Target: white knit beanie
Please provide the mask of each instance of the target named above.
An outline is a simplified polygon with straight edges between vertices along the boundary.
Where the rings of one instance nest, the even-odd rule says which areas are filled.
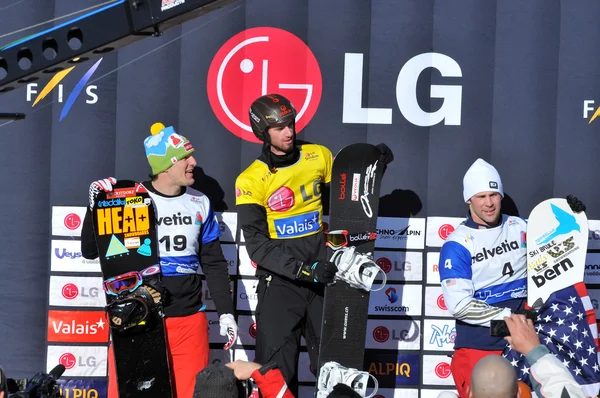
[[[481,192],[499,192],[503,198],[504,195],[503,186],[499,174],[495,168],[490,164],[479,158],[472,164],[465,174],[463,181],[463,196],[466,203],[472,196],[473,196]]]

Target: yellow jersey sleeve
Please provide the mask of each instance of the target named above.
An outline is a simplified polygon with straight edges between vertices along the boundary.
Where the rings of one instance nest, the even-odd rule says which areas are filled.
[[[264,206],[264,188],[260,181],[257,181],[250,173],[244,172],[236,179],[235,187],[236,201],[236,205],[253,204]]]
[[[332,178],[332,167],[333,159],[331,151],[327,148],[323,146],[322,145],[323,157],[325,163],[324,182],[326,183],[330,183]]]

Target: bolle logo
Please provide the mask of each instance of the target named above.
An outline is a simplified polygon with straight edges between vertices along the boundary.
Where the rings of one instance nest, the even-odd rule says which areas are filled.
[[[418,86],[422,72],[429,68],[437,69],[443,77],[462,77],[462,72],[458,63],[450,57],[439,53],[431,52],[417,55],[406,62],[404,66],[400,69],[396,83],[396,97],[398,108],[405,118],[411,123],[418,126],[432,126],[443,121],[445,125],[461,125],[462,85],[430,85],[430,97],[444,99],[441,106],[436,112],[428,112],[422,109],[418,100],[417,93],[421,91]],[[363,76],[363,53],[346,53],[344,69],[343,108],[343,123],[372,124],[392,124],[392,108],[363,108],[362,100]]]
[[[70,213],[65,216],[64,220],[64,224],[67,229],[72,230],[76,230],[81,224],[81,219],[78,214],[74,213]]]
[[[275,92],[283,95],[296,105],[296,133],[302,130],[309,122],[316,112],[321,98],[322,88],[322,78],[320,68],[316,59],[307,45],[296,36],[284,30],[270,27],[259,27],[242,31],[227,41],[218,51],[212,61],[207,75],[207,89],[210,105],[217,118],[230,132],[247,141],[260,142],[254,135],[249,124],[248,110],[252,102],[260,96]],[[292,109],[280,109],[280,115],[290,113]]]
[[[76,359],[74,355],[70,353],[64,353],[59,357],[59,361],[58,362],[64,366],[65,366],[66,370],[71,369],[76,365]]]
[[[446,379],[447,378],[451,375],[451,368],[449,364],[445,362],[440,362],[435,368],[435,374],[440,378]]]
[[[346,196],[346,183],[347,177],[346,173],[341,173],[340,175],[340,179],[339,183],[340,187],[340,193],[338,199],[340,200],[344,200]]]
[[[62,289],[62,293],[63,297],[69,300],[75,299],[78,295],[79,294],[79,290],[77,286],[73,283],[69,283],[64,285]]]
[[[388,258],[384,257],[380,257],[377,261],[376,259],[376,263],[387,275],[392,268],[392,263]]]
[[[373,337],[375,341],[379,343],[383,343],[387,341],[390,337],[390,333],[388,329],[384,326],[377,326],[373,331]]]
[[[249,328],[249,335],[254,339],[256,339],[257,334],[256,333],[256,323],[253,323]]]
[[[447,308],[445,304],[444,295],[442,294],[440,294],[437,299],[437,304],[439,308],[445,311],[447,310]]]
[[[98,96],[95,91],[98,87],[95,85],[86,86],[86,84],[99,66],[103,58],[101,58],[83,75],[69,95],[60,115],[59,121],[62,121],[67,115],[81,92],[84,88],[88,97],[86,101],[87,104],[94,104],[98,102]],[[33,102],[32,107],[42,100],[58,85],[58,102],[63,103],[63,85],[59,83],[76,67],[74,66],[56,73],[37,96]],[[26,99],[29,103],[32,99],[32,95],[37,93],[37,83],[31,83],[27,85]]]
[[[452,225],[448,224],[443,224],[439,229],[438,231],[438,235],[441,239],[445,241],[450,235],[454,230],[454,228]]]

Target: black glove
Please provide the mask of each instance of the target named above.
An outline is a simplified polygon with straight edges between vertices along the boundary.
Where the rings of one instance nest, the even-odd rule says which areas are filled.
[[[582,212],[586,210],[586,207],[581,200],[580,200],[576,197],[570,194],[566,197],[566,199],[568,204],[573,212],[577,213]]]
[[[385,144],[381,143],[375,146],[379,149],[380,153],[381,152],[380,156],[379,161],[384,166],[386,166],[394,160],[394,156],[391,149]]]
[[[315,262],[313,265],[301,263],[297,274],[296,279],[301,281],[321,283],[331,283],[334,281],[334,277],[337,272],[338,268],[334,263],[324,260]]]

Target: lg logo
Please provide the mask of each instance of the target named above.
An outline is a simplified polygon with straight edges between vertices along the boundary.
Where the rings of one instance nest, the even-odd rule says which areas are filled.
[[[248,110],[252,102],[260,96],[275,92],[284,95],[293,103],[297,111],[296,124],[296,132],[301,131],[313,117],[319,105],[322,89],[322,79],[320,69],[316,59],[306,44],[296,36],[284,30],[268,27],[262,27],[245,30],[234,36],[221,47],[211,62],[207,79],[207,89],[210,104],[217,118],[227,129],[237,136],[247,141],[258,142],[251,129],[248,118]]]
[[[426,112],[420,107],[417,97],[417,82],[422,72],[429,68],[434,68],[444,77],[462,77],[462,72],[458,62],[446,55],[432,52],[420,54],[412,58],[400,69],[396,83],[396,97],[398,108],[405,118],[411,123],[418,126],[432,126],[443,121],[445,125],[460,125],[461,119],[462,85],[430,85],[430,97],[443,99],[442,107],[434,112]],[[374,124],[392,124],[392,108],[362,108],[363,69],[363,54],[358,53],[346,53],[344,71],[343,112],[343,123]]]
[[[97,367],[97,361],[94,356],[86,356],[88,357],[81,356],[77,357],[71,353],[63,353],[59,358],[59,363],[63,365],[68,370],[74,368],[75,366],[84,367]]]
[[[217,52],[211,63],[207,78],[207,93],[211,107],[217,118],[230,132],[247,141],[258,142],[250,127],[248,111],[251,103],[260,96],[276,92],[288,97],[297,109],[296,132],[301,131],[315,114],[320,102],[322,91],[322,77],[319,65],[313,53],[303,41],[287,31],[270,27],[260,27],[246,30],[232,37]],[[443,121],[445,125],[461,125],[462,85],[450,84],[440,85],[434,84],[429,87],[429,97],[442,99],[442,106],[432,113],[422,109],[417,98],[419,76],[427,69],[434,68],[444,77],[455,78],[463,77],[461,67],[455,60],[444,54],[432,52],[417,55],[407,61],[399,71],[395,88],[397,104],[400,111],[409,122],[418,126],[432,126]],[[392,124],[392,108],[365,108],[362,104],[363,74],[363,53],[346,53],[344,59],[344,80],[342,98],[342,122],[360,124]]]
[[[438,377],[443,379],[448,378],[451,374],[451,367],[448,363],[444,362],[440,362],[435,368],[435,373]]]
[[[74,213],[70,213],[65,216],[64,220],[64,224],[67,229],[72,230],[76,230],[81,224],[81,219],[78,214]]]
[[[439,237],[443,240],[446,240],[454,230],[455,229],[452,225],[448,224],[444,224],[439,228],[438,233]]]
[[[73,300],[79,296],[84,297],[90,297],[95,298],[99,296],[99,289],[94,287],[88,288],[84,287],[78,288],[78,286],[73,283],[68,283],[63,286],[61,292],[63,297],[68,300]]]

